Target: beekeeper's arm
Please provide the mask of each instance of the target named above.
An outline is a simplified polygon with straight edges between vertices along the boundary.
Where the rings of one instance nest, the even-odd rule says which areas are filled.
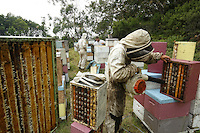
[[[155,63],[159,60],[161,59],[162,60],[166,62],[171,59],[170,58],[170,57],[166,55],[163,55],[163,53],[155,52],[151,52],[150,54],[145,57],[135,61],[141,62],[145,62],[143,63],[150,64]]]
[[[111,78],[112,76],[111,80],[115,82],[125,82],[134,75],[137,71],[137,66],[135,65],[130,64],[128,65],[125,64],[126,53],[125,53],[124,49],[122,49],[118,48],[113,51],[112,52],[110,56],[110,64],[111,62],[110,66]]]

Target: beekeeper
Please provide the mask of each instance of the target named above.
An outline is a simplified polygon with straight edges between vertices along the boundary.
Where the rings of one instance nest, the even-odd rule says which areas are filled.
[[[109,55],[108,60],[108,88],[107,86],[108,92],[108,98],[107,113],[105,122],[106,128],[108,133],[113,133],[117,132],[122,121],[122,117],[124,112],[125,104],[125,97],[126,97],[125,93],[126,91],[122,84],[126,82],[129,78],[133,77],[138,70],[136,65],[132,64],[131,63],[130,65],[131,61],[143,62],[148,64],[152,63],[156,63],[160,59],[164,61],[170,60],[170,57],[158,52],[153,52],[154,49],[151,45],[151,38],[148,32],[142,29],[140,29],[131,33],[124,38],[120,40],[119,44],[116,45],[112,50]]]
[[[79,64],[78,65],[79,69],[83,69],[82,70],[86,67],[85,66],[87,58],[87,44],[86,40],[87,34],[85,33],[83,33],[81,38],[78,42],[77,47],[78,52],[80,56]]]
[[[103,45],[105,45],[105,41],[100,39],[98,36],[95,38],[94,46]]]

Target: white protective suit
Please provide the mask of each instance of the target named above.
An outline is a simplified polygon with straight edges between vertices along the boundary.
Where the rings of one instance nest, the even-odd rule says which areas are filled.
[[[77,47],[78,52],[80,56],[80,58],[78,66],[80,69],[84,69],[85,67],[85,66],[87,59],[87,47],[86,38],[87,34],[85,33],[84,32],[81,38],[78,42]]]
[[[99,40],[99,42],[97,41],[95,41],[94,46],[101,45],[105,45],[105,41],[103,40]]]
[[[163,53],[153,53],[153,49],[151,46],[150,39],[151,39],[149,34],[146,30],[139,29],[126,36],[126,37],[120,40],[119,44],[115,45],[115,46],[110,53],[108,59],[108,85],[107,89],[108,91],[108,95],[107,99],[108,101],[107,110],[107,114],[105,122],[106,128],[108,133],[112,133],[117,132],[122,121],[122,117],[124,112],[125,102],[126,94],[125,96],[126,89],[125,87],[124,89],[122,84],[126,82],[129,78],[133,77],[137,71],[137,66],[135,65],[130,64],[132,59],[132,61],[138,61],[148,63],[155,63],[161,58],[162,54]],[[151,48],[146,48],[149,47]]]

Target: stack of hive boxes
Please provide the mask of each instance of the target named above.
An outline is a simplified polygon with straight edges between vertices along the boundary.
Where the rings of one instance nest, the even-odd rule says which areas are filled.
[[[66,102],[67,103],[66,99],[67,101],[66,96],[66,89],[65,80],[65,76],[62,76],[62,85],[60,86],[58,86],[58,95],[59,109],[59,118],[63,120],[66,119],[66,106],[67,108],[66,104],[67,106]]]
[[[62,64],[63,74],[65,74],[66,80],[66,82],[69,82],[68,69],[70,69],[69,54],[69,46],[67,41],[65,40],[61,40],[63,41],[56,41],[56,51],[59,56],[60,54],[60,56],[62,60]]]
[[[58,89],[58,95],[59,111],[58,109],[59,113],[59,118],[63,120],[66,119],[66,109],[67,106],[66,102],[67,104],[66,97],[66,82],[70,81],[69,80],[68,73],[67,54],[67,51],[69,51],[69,48],[66,41],[56,41],[56,48],[57,64],[57,73]]]
[[[133,111],[136,115],[144,124],[148,128],[150,132],[160,133],[177,132],[185,131],[188,127],[190,122],[190,128],[194,128],[198,126],[197,121],[199,121],[199,115],[196,115],[199,113],[200,109],[198,106],[199,101],[198,96],[197,85],[199,77],[200,70],[197,68],[200,68],[200,62],[192,61],[187,61],[172,59],[172,63],[166,63],[162,68],[163,74],[162,79],[165,80],[165,84],[160,87],[160,85],[153,85],[150,89],[145,91],[145,94],[134,96],[133,105]],[[154,74],[147,72],[144,73],[153,77],[159,74]],[[152,87],[154,86],[158,87],[158,89]],[[194,119],[191,122],[191,117]],[[196,95],[196,101],[194,99]]]
[[[99,64],[101,64],[101,68],[104,68],[105,70],[105,62],[107,62],[109,53],[109,47],[107,46],[95,46],[94,49],[94,60]]]
[[[88,46],[87,49],[87,61],[92,61],[93,59],[93,55],[92,51],[91,46]]]
[[[166,81],[167,84],[162,85],[160,89],[154,89],[146,90],[144,95],[135,96],[134,101],[133,111],[147,127],[151,132],[163,132],[161,133],[168,132],[178,132],[185,131],[189,125],[189,111],[191,117],[196,118],[195,120],[198,121],[199,114],[197,115],[199,108],[197,107],[199,100],[196,98],[194,102],[194,108],[192,114],[190,110],[191,104],[191,100],[195,99],[200,70],[197,69],[200,67],[200,62],[190,61],[177,60],[173,59],[171,63],[176,64],[169,68],[169,72],[165,72],[166,69],[164,67],[164,74],[162,78]],[[186,70],[181,73],[174,75],[170,70],[176,69],[175,67],[177,62],[184,66],[185,65]],[[197,122],[192,122],[190,127],[196,127]],[[183,69],[179,66],[177,72]],[[170,76],[166,74],[173,74]]]

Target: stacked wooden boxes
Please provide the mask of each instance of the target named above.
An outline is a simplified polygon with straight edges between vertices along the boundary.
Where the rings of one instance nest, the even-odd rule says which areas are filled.
[[[161,93],[160,94],[160,89],[151,89],[145,91],[145,94],[134,96],[133,105],[133,111],[136,115],[143,123],[149,130],[150,132],[155,133],[181,132],[186,130],[189,122],[189,116],[188,116],[190,108],[190,102],[184,103],[179,102],[170,97],[167,96]]]
[[[172,59],[172,61],[168,63],[164,63],[163,66],[159,64],[155,70],[150,67],[149,70],[157,73],[152,73],[146,72],[144,73],[150,76],[155,76],[155,74],[163,73],[162,78],[166,83],[162,85],[158,85],[152,84],[154,85],[149,88],[153,88],[145,91],[145,94],[141,95],[135,96],[133,102],[133,111],[136,115],[144,124],[148,128],[150,132],[160,133],[175,132],[180,132],[188,129],[188,126],[192,128],[197,127],[197,123],[200,120],[197,114],[193,113],[199,111],[199,108],[196,102],[200,100],[194,100],[196,95],[197,89],[197,85],[199,77],[200,69],[199,71],[200,66],[200,62],[181,60]],[[157,68],[161,66],[163,68]],[[154,88],[157,87],[158,89]],[[159,77],[154,77],[157,78]]]
[[[67,105],[66,102],[67,104],[66,97],[66,87],[65,83],[66,85],[65,81],[65,77],[63,74],[62,79],[62,85],[60,86],[58,86],[58,95],[59,109],[59,118],[63,120],[66,119],[66,109]]]
[[[154,89],[146,90],[144,95],[140,95],[135,97],[134,102],[133,111],[147,127],[151,132],[161,133],[168,132],[180,132],[186,130],[188,126],[190,120],[190,126],[194,128],[197,121],[200,121],[198,115],[194,113],[199,112],[199,107],[194,103],[200,100],[195,100],[193,104],[193,108],[197,108],[191,111],[191,101],[194,100],[198,92],[197,89],[197,85],[199,77],[200,72],[199,67],[200,69],[200,62],[173,59],[168,63],[164,63],[163,68],[163,72],[162,79],[167,83],[161,85],[158,89]],[[194,119],[191,122],[191,117]],[[195,116],[197,116],[196,118],[195,120]],[[190,111],[190,116],[189,114]]]
[[[63,74],[65,74],[66,80],[66,82],[69,82],[68,69],[70,69],[69,54],[69,49],[68,42],[65,40],[61,40],[63,41],[56,41],[56,50],[58,54],[58,56],[59,54],[62,60],[62,64]]]
[[[87,49],[87,61],[92,61],[93,59],[93,55],[91,46],[88,46]]]
[[[23,37],[1,36],[0,39],[0,90],[0,132],[28,132],[49,132],[55,130],[58,116],[56,111],[57,105],[57,99],[55,93],[57,93],[56,62],[55,51],[55,40],[52,38]]]
[[[106,115],[107,95],[107,82],[98,87],[93,87],[78,83],[74,82],[76,81],[72,81],[70,82],[71,94],[71,102],[72,116],[72,120],[74,120],[74,121],[84,125],[94,130],[98,130],[98,129],[102,124],[104,120]]]

